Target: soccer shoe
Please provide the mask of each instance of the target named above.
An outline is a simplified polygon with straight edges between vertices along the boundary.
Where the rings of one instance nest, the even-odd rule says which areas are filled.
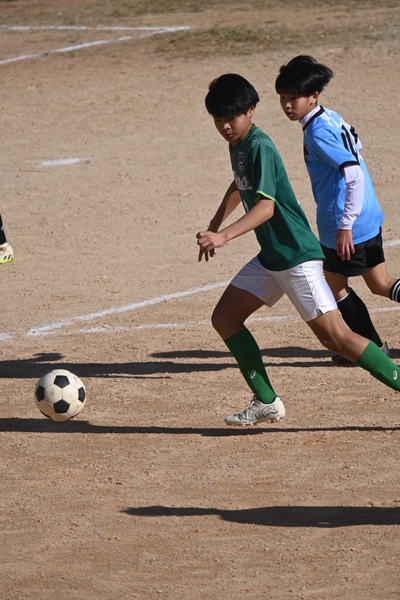
[[[337,354],[336,354],[332,356],[332,360],[334,361],[336,365],[341,366],[355,366],[355,363],[354,363],[348,359],[341,355]],[[386,356],[390,357],[390,350],[386,341],[384,343],[380,349]]]
[[[285,408],[280,398],[276,397],[272,403],[268,404],[263,403],[254,396],[250,402],[242,412],[231,415],[225,418],[225,423],[228,425],[234,425],[243,426],[254,425],[258,423],[265,422],[271,423],[278,422],[285,417]]]
[[[2,264],[7,263],[12,261],[14,257],[13,249],[12,249],[11,245],[6,242],[6,243],[0,245],[0,264]]]

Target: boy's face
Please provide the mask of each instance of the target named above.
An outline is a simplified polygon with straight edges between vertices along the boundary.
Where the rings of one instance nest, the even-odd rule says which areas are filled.
[[[298,96],[289,92],[280,93],[280,103],[283,110],[287,117],[292,121],[297,121],[301,119],[314,109],[318,101],[318,92],[315,92],[312,96],[306,97],[302,96]]]
[[[254,107],[251,107],[247,112],[247,113],[239,115],[233,118],[213,116],[214,123],[218,131],[226,141],[228,141],[234,148],[245,137],[252,127],[252,119],[254,112]]]

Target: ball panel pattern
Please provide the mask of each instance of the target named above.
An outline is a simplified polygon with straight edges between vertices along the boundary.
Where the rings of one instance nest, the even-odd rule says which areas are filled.
[[[86,401],[86,390],[82,381],[74,374],[64,369],[56,369],[42,376],[36,384],[35,393],[35,402],[41,413],[45,416],[56,421],[66,421],[78,415],[82,410]]]

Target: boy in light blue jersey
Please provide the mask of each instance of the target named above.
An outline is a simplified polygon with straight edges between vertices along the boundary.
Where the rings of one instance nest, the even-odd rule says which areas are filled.
[[[317,219],[320,241],[323,246],[334,250],[339,229],[351,230],[352,240],[355,245],[366,241],[378,235],[383,222],[383,214],[364,160],[361,155],[361,144],[354,131],[337,112],[319,106],[304,117],[304,158],[311,181],[313,193],[317,204]],[[346,187],[350,178],[348,173],[354,171],[352,182],[354,187],[359,176],[357,169],[361,169],[364,180],[364,195],[354,193],[354,198],[350,198]]]
[[[362,275],[371,292],[400,302],[400,280],[389,276],[384,255],[381,229],[383,221],[383,214],[372,181],[361,153],[362,146],[355,129],[345,122],[339,114],[319,104],[319,95],[333,76],[333,71],[310,56],[299,55],[281,67],[275,83],[275,88],[280,97],[282,109],[291,121],[299,121],[303,128],[304,138],[304,158],[311,182],[314,198],[317,205],[316,218],[320,242],[325,255],[324,267],[326,276],[345,321],[352,330],[375,342],[388,355],[388,346],[380,338],[372,322],[367,308],[361,299],[349,285],[348,278]],[[350,364],[342,355],[334,355],[333,359],[340,364]]]
[[[233,174],[233,179],[207,229],[196,234],[200,261],[215,256],[216,249],[254,229],[261,251],[243,267],[227,287],[213,312],[212,323],[238,363],[241,372],[254,397],[243,411],[226,417],[225,422],[229,425],[251,425],[263,422],[279,422],[285,415],[284,404],[273,388],[266,371],[258,344],[245,325],[247,318],[264,305],[271,307],[286,293],[299,314],[326,348],[339,352],[394,390],[400,391],[400,368],[381,352],[373,342],[351,331],[341,318],[333,294],[323,274],[323,252],[294,193],[281,158],[270,137],[251,122],[259,97],[255,89],[246,79],[236,74],[226,74],[211,82],[205,101],[207,110],[213,118],[217,130],[228,143]],[[246,213],[222,229],[224,221],[241,203]]]

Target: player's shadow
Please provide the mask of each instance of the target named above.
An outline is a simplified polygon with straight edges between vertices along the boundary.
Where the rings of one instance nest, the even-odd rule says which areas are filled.
[[[364,525],[389,526],[394,525],[400,525],[400,507],[329,506],[276,506],[256,508],[232,510],[212,508],[190,507],[171,507],[155,505],[157,506],[131,507],[123,510],[127,515],[147,517],[186,517],[215,515],[223,520],[241,524],[260,525],[274,527],[300,527],[331,528]]]
[[[281,347],[273,347],[261,349],[261,353],[264,357],[277,358],[301,358],[322,359],[331,357],[332,353],[323,348],[319,349],[312,349],[296,346],[285,346]],[[152,357],[158,358],[201,359],[218,359],[232,357],[231,353],[227,350],[207,350],[199,349],[197,350],[182,350],[163,352],[155,352],[151,354]]]
[[[39,353],[27,359],[4,360],[0,362],[0,378],[32,378],[37,379],[47,372],[56,368],[70,370],[81,378],[88,377],[139,378],[148,377],[164,379],[178,373],[211,372],[234,368],[238,368],[229,351],[193,350],[174,350],[167,352],[154,352],[149,357],[157,360],[117,362],[71,362],[65,361],[63,355],[59,353]],[[295,346],[293,347],[271,348],[262,350],[262,354],[265,358],[266,365],[270,368],[277,366],[294,367],[329,367],[338,368],[330,358],[332,354],[325,350],[312,350]],[[400,355],[397,351],[391,351],[394,358]],[[282,360],[269,362],[268,358]],[[189,359],[194,362],[184,362]]]
[[[18,432],[84,434],[111,434],[152,435],[196,435],[204,437],[227,437],[242,436],[304,433],[337,432],[353,431],[374,433],[400,431],[400,426],[385,427],[381,426],[352,426],[348,425],[333,427],[306,427],[302,428],[290,427],[282,427],[277,424],[267,427],[238,428],[234,427],[184,427],[120,425],[100,425],[81,420],[79,416],[74,419],[63,422],[56,422],[44,417],[36,419],[15,417],[9,418],[0,418],[0,432]]]
[[[63,355],[56,353],[41,353],[35,355],[31,358],[0,361],[0,378],[37,378],[54,369],[66,369],[71,371],[81,378],[87,377],[140,378],[144,377],[167,378],[176,373],[211,372],[237,367],[233,360],[229,362],[205,362],[187,363],[170,360],[157,360],[124,362],[120,363],[112,362],[81,363],[65,361]]]
[[[310,349],[298,346],[285,346],[281,347],[274,347],[263,349],[261,351],[262,356],[266,358],[278,358],[283,359],[284,366],[290,366],[294,367],[301,366],[336,366],[331,360],[327,361],[326,359],[331,359],[333,353],[323,348],[321,349]],[[181,350],[173,351],[152,353],[151,356],[155,358],[170,359],[215,359],[228,358],[232,356],[229,351],[193,350]],[[390,358],[395,359],[400,358],[400,350],[396,349],[390,348]],[[291,358],[298,359],[311,359],[311,362],[299,361],[290,361]],[[266,364],[273,366],[281,363],[270,363],[266,360]]]

